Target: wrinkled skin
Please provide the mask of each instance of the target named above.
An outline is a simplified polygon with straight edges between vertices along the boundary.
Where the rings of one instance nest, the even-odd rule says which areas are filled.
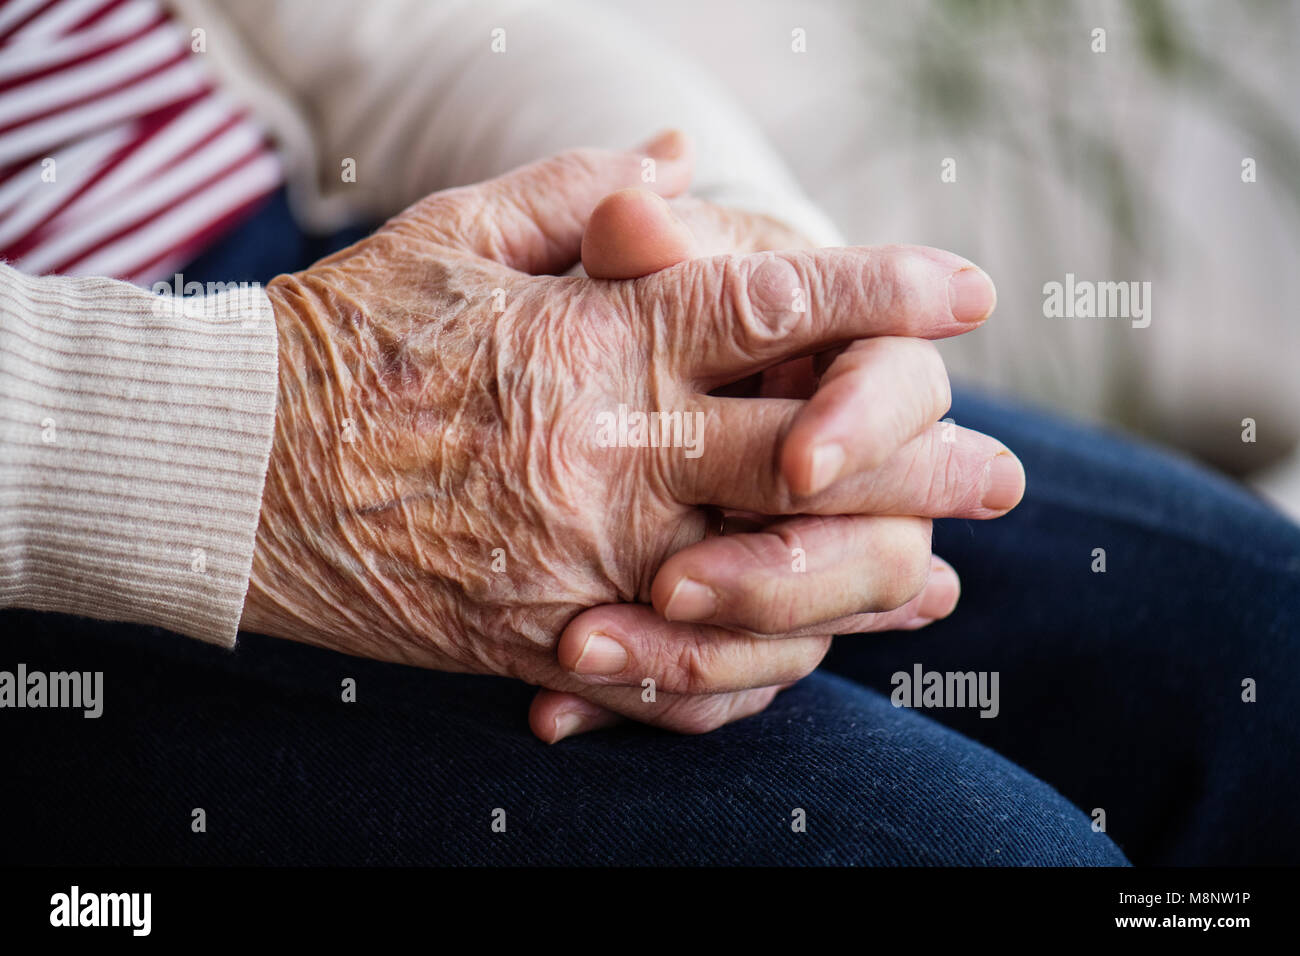
[[[275,433],[243,627],[364,656],[442,669],[513,676],[641,717],[626,687],[590,687],[557,661],[557,639],[584,609],[655,602],[656,574],[670,556],[686,554],[706,537],[705,503],[787,515],[952,514],[993,517],[960,482],[915,481],[916,476],[976,473],[1000,446],[976,434],[949,448],[923,433],[874,471],[808,496],[794,495],[773,466],[801,403],[752,406],[760,415],[721,406],[703,394],[814,353],[834,355],[864,334],[943,336],[972,327],[949,313],[945,279],[970,265],[938,250],[841,250],[699,260],[633,282],[556,277],[577,258],[584,223],[597,201],[639,173],[639,164],[579,151],[480,187],[439,193],[409,209],[367,240],[268,286],[280,340],[280,386]],[[832,633],[897,607],[899,624],[913,619],[930,570],[928,521],[916,517],[809,518],[810,542],[835,522],[856,521],[877,560],[876,591],[810,630],[792,617],[739,633],[789,635],[781,678],[797,679],[817,665]],[[596,416],[624,404],[642,410],[703,410],[720,449],[691,462],[678,449],[602,448],[596,442]],[[776,688],[740,681],[760,691],[667,701],[653,722],[700,731],[766,706]],[[676,653],[681,693],[703,693],[700,647]],[[785,306],[792,283],[808,291],[810,315],[794,314]],[[684,189],[685,175],[663,164],[663,192]]]
[[[618,289],[577,279],[521,276],[495,264],[435,249],[422,238],[419,220],[409,213],[377,235],[301,274],[276,278],[268,287],[280,327],[282,382],[251,600],[259,610],[257,622],[328,647],[368,656],[447,670],[497,673],[537,681],[554,669],[554,640],[570,617],[595,604],[647,601],[654,572],[670,552],[704,536],[702,512],[673,501],[656,472],[656,456],[594,447],[596,414],[624,402],[635,408],[675,408],[683,404],[643,370],[648,359],[628,345],[642,341]],[[494,314],[494,289],[505,291],[505,311]]]

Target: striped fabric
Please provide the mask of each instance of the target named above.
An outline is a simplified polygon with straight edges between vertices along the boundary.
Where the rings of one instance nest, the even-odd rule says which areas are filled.
[[[215,86],[203,67],[203,55],[191,51],[192,38],[157,0],[0,0],[0,258],[29,274],[102,275],[145,284],[168,275],[254,209],[282,181],[282,168],[264,133],[243,108]]]

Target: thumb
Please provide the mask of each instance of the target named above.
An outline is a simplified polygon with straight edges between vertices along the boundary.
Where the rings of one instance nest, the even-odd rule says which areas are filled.
[[[636,185],[662,196],[676,196],[688,187],[693,169],[689,145],[683,135],[674,131],[655,138],[640,151],[574,150],[528,165],[481,184],[436,193],[416,204],[392,223],[395,229],[418,229],[422,236],[449,247],[465,250],[529,274],[556,274],[578,261],[583,233],[593,210],[605,195]]]
[[[593,278],[630,279],[650,274],[699,255],[698,245],[690,228],[676,216],[659,195],[640,188],[628,188],[604,197],[592,212],[581,245],[582,264],[587,274]]]

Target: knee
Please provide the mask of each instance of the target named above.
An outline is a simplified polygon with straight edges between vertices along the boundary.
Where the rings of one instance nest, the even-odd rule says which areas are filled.
[[[727,816],[745,831],[731,834],[724,842],[748,864],[1102,866],[1128,865],[1123,853],[1094,820],[1040,780],[998,754],[913,711],[896,709],[882,695],[820,672],[787,693],[743,731],[749,739],[782,744],[779,759],[763,758],[760,750],[729,774],[731,782],[714,795],[729,804]],[[761,820],[770,837],[760,839],[752,826]]]

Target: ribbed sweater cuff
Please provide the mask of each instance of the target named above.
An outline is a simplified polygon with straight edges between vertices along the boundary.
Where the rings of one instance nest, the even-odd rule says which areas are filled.
[[[111,279],[32,278],[0,265],[0,604],[160,626],[207,641],[233,647],[246,593],[273,430],[277,389],[277,341],[271,303],[258,286],[181,299],[160,296]]]

